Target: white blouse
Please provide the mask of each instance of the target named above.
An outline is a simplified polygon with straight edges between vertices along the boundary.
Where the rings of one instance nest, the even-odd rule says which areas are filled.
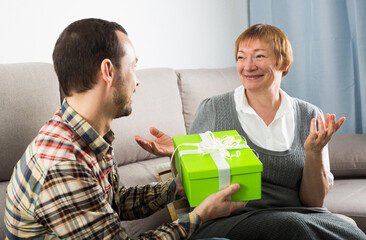
[[[248,103],[243,86],[236,88],[234,94],[235,105],[239,120],[243,129],[247,134],[251,141],[262,148],[273,151],[283,151],[288,150],[291,146],[294,138],[295,130],[295,123],[294,110],[292,105],[291,98],[287,93],[280,89],[281,99],[281,103],[279,108],[273,121],[267,126],[264,121],[260,118],[254,110]],[[334,179],[333,175],[330,171],[328,146],[325,146],[322,152],[323,156],[323,162],[330,186],[334,185]]]

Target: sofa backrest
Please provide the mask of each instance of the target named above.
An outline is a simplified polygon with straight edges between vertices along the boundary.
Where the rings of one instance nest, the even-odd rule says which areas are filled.
[[[184,70],[180,70],[176,71],[178,76],[178,83],[180,91],[182,101],[186,132],[188,133],[191,125],[194,119],[195,113],[200,103],[205,99],[209,97],[232,91],[237,87],[241,85],[235,66],[230,68],[216,69],[206,69]]]
[[[6,181],[10,179],[14,166],[20,158],[31,141],[37,134],[42,125],[52,117],[55,112],[60,106],[58,80],[52,64],[44,63],[20,63],[18,64],[4,64],[0,65],[0,104],[1,108],[0,115],[1,122],[0,127],[0,145],[2,148],[0,155],[1,166],[0,171],[0,181]]]
[[[366,178],[366,134],[335,134],[328,145],[329,149],[330,167],[331,171],[336,179],[347,178]]]
[[[219,69],[198,69],[174,70],[167,68],[143,69],[136,72],[141,83],[133,97],[133,111],[131,115],[114,121],[112,127],[116,134],[114,146],[119,166],[156,157],[141,149],[135,142],[133,137],[137,134],[146,138],[154,138],[148,133],[149,126],[154,126],[162,130],[171,136],[183,135],[188,132],[193,120],[197,108],[201,101],[205,98],[230,91],[241,85],[235,67]],[[0,102],[1,106],[0,117],[2,121],[0,128],[0,146],[4,147],[0,154],[1,167],[0,172],[0,182],[9,180],[15,165],[25,150],[27,146],[36,135],[43,124],[51,118],[60,105],[60,96],[57,78],[52,64],[46,63],[20,63],[18,64],[0,64]],[[365,135],[337,135],[330,143],[330,165],[335,177],[364,176],[366,167],[364,148],[359,145],[364,143]],[[347,142],[354,141],[352,150],[342,155],[337,149],[341,149],[345,138],[347,138]]]

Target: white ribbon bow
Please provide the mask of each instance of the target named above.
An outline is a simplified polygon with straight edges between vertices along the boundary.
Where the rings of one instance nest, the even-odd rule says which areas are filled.
[[[246,144],[240,144],[241,140],[242,139],[235,139],[234,136],[225,136],[222,138],[216,138],[212,132],[208,131],[203,134],[199,134],[203,140],[202,142],[198,144],[198,146],[199,150],[204,154],[202,155],[210,154],[216,152],[220,152],[225,159],[231,159],[234,157],[239,157],[240,155],[240,151],[237,151],[236,154],[230,155],[229,151],[227,150],[239,149],[248,148],[250,147]]]

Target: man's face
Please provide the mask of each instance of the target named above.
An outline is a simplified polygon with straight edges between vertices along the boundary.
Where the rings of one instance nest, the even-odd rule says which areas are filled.
[[[117,69],[117,74],[115,80],[113,98],[113,102],[116,108],[115,114],[114,118],[117,118],[130,115],[132,111],[131,105],[132,101],[131,99],[132,95],[135,91],[135,87],[139,85],[139,81],[135,74],[135,66],[137,62],[135,51],[131,42],[126,35],[121,32],[117,32],[117,35],[124,49],[125,54],[121,60],[121,65],[120,69]]]

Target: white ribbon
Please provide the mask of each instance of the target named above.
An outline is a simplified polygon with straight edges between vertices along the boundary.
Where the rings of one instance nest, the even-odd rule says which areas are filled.
[[[176,150],[181,146],[197,146],[199,149],[189,150],[183,150],[178,152],[179,172],[181,179],[182,177],[181,156],[189,154],[198,154],[202,153],[202,155],[210,154],[218,169],[219,190],[222,190],[230,185],[230,167],[226,160],[231,159],[234,157],[240,157],[240,151],[237,151],[236,154],[230,155],[228,150],[248,148],[250,147],[245,143],[240,145],[241,139],[235,139],[234,136],[225,136],[222,138],[216,138],[212,132],[209,131],[204,133],[199,134],[203,142],[197,143],[183,143],[176,147],[172,156],[172,160]]]

